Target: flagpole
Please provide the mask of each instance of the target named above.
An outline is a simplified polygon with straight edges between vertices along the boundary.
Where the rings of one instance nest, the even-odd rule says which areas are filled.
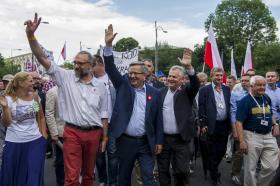
[[[205,63],[204,61],[203,66],[202,72],[204,72],[205,68]]]

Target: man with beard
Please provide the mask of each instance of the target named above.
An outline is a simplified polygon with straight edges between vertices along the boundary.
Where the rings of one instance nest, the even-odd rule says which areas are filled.
[[[81,172],[82,174],[82,181],[81,186],[93,186],[93,172],[94,168],[101,135],[102,135],[101,150],[104,151],[108,140],[107,133],[108,122],[107,101],[107,92],[105,86],[94,78],[91,72],[94,65],[93,58],[91,54],[85,51],[81,51],[74,57],[74,71],[61,68],[47,58],[40,46],[34,34],[41,21],[41,18],[38,19],[37,12],[33,21],[29,20],[25,22],[27,37],[32,51],[41,65],[46,69],[48,74],[56,81],[58,88],[58,95],[60,116],[66,123],[63,136],[64,138],[64,154],[65,176],[65,186],[69,186],[78,185],[78,179]]]

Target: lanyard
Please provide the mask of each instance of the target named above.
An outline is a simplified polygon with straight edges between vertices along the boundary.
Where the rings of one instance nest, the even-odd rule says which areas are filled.
[[[262,103],[262,108],[264,119],[265,121],[265,109],[263,96],[262,95],[263,105]],[[250,94],[250,95],[260,109],[261,109],[261,106],[260,105],[251,93]]]

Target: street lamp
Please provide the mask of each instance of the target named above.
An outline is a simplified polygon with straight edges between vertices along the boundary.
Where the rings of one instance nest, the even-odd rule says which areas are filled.
[[[49,24],[49,22],[47,21],[41,21],[41,23],[45,24]]]
[[[90,50],[93,48],[91,47],[90,47],[84,44],[82,44],[81,40],[80,42],[80,51],[84,50],[83,49],[84,46],[86,48],[84,49]]]
[[[162,28],[162,26],[158,26],[157,23],[157,21],[155,21],[155,32],[156,36],[155,49],[155,75],[157,75],[158,71],[158,44],[157,40],[158,34],[158,30],[160,30],[164,33],[168,33],[167,31]]]
[[[11,49],[11,53],[10,57],[13,57],[13,51],[22,51],[22,49],[20,48],[14,48],[16,49]]]

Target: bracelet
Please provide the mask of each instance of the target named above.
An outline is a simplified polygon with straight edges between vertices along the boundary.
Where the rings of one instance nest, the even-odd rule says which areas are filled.
[[[35,36],[33,35],[30,37],[28,37],[28,40],[31,41],[36,41],[37,40]]]

